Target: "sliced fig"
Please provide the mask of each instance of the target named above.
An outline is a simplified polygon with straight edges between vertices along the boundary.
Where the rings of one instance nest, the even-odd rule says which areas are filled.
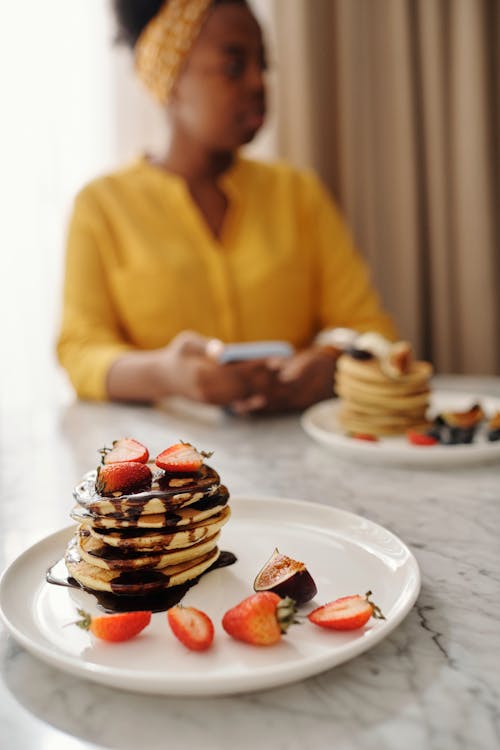
[[[255,579],[253,587],[256,592],[263,591],[271,591],[282,597],[289,597],[295,600],[297,605],[305,604],[317,594],[317,587],[305,564],[280,553],[276,547],[272,555],[258,574]]]
[[[459,412],[444,412],[440,415],[445,423],[452,427],[467,428],[475,428],[483,420],[485,416],[480,404],[476,403],[467,411]]]

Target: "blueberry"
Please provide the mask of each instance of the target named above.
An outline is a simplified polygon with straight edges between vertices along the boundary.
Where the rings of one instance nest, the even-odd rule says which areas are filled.
[[[361,349],[357,349],[355,347],[348,349],[346,353],[355,359],[360,360],[369,360],[374,358],[374,355],[370,352],[366,350]]]
[[[440,427],[436,425],[437,426],[433,426],[427,430],[426,431],[426,435],[440,441],[441,437],[441,432]]]
[[[475,427],[466,428],[456,427],[444,424],[441,428],[440,433],[440,442],[445,445],[470,444],[473,440],[475,432]]]

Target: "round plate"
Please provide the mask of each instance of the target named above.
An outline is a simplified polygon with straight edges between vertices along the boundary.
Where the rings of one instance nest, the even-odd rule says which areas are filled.
[[[409,443],[405,436],[383,437],[376,442],[369,442],[350,437],[346,434],[338,423],[337,418],[340,402],[337,398],[316,404],[305,411],[301,418],[302,427],[315,440],[327,446],[343,457],[359,460],[370,463],[421,466],[457,466],[500,460],[500,442],[487,442],[484,428],[477,431],[473,444],[449,445],[417,446]],[[500,410],[500,399],[488,397],[479,397],[472,393],[448,392],[434,391],[431,396],[431,418],[443,411],[459,411],[468,409],[478,401],[488,415]]]
[[[72,530],[68,528],[49,536],[26,551],[5,571],[0,584],[0,611],[10,633],[23,647],[50,664],[89,680],[127,690],[172,695],[222,695],[273,687],[305,678],[331,668],[371,648],[389,634],[402,621],[413,605],[420,589],[420,574],[415,558],[403,542],[384,528],[361,517],[331,507],[298,501],[272,498],[231,498],[232,518],[223,531],[223,548],[234,552],[239,559],[233,566],[212,571],[189,591],[182,603],[205,610],[214,621],[216,635],[212,649],[202,653],[188,651],[175,639],[168,626],[165,613],[154,613],[150,626],[137,637],[124,643],[111,644],[100,641],[75,626],[66,626],[77,618],[77,606],[98,615],[94,597],[86,592],[47,584],[44,579],[46,569],[61,556]],[[224,632],[220,624],[223,613],[251,593],[254,577],[275,549],[305,562],[318,587],[317,597],[300,610],[304,614],[321,604],[345,595],[372,591],[374,601],[382,608],[387,620],[371,620],[363,629],[344,633],[324,630],[306,621],[292,627],[279,643],[271,647],[256,647],[233,640]]]

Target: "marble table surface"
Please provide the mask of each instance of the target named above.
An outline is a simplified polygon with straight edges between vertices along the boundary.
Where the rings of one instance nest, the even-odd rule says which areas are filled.
[[[5,404],[1,430],[0,566],[1,570],[32,543],[68,524],[72,486],[95,459],[95,448],[125,433],[156,447],[182,438],[216,450],[218,469],[234,495],[270,495],[323,503],[360,514],[392,530],[412,548],[422,572],[422,587],[418,602],[400,626],[372,650],[325,673],[288,686],[230,697],[186,698],[142,695],[99,686],[46,665],[20,647],[0,625],[0,748],[71,750],[88,747],[155,750],[163,747],[217,749],[257,747],[292,750],[353,749],[491,750],[500,747],[500,463],[442,469],[369,466],[341,459],[309,438],[302,430],[297,416],[237,420],[206,408],[196,415],[174,407],[156,408],[85,403],[64,399],[62,403]],[[435,379],[438,387],[500,397],[500,378],[440,377]]]

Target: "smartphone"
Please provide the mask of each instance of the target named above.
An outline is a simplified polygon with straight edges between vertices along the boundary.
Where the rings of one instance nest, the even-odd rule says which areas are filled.
[[[225,345],[218,358],[218,362],[222,364],[241,361],[272,357],[286,357],[291,356],[294,352],[293,348],[287,341],[255,341],[230,344]]]

